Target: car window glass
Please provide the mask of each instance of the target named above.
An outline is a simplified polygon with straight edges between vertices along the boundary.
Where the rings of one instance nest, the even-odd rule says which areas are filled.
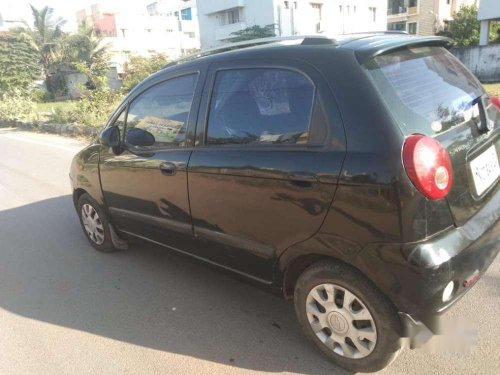
[[[307,78],[297,72],[281,69],[241,69],[222,71],[217,73],[215,86],[210,107],[207,135],[207,144],[211,145],[218,144],[304,144],[308,143],[309,129],[315,87]]]
[[[370,74],[383,99],[391,110],[404,134],[421,133],[427,135],[432,135],[445,131],[462,123],[471,117],[477,98],[482,95],[483,91],[476,79],[456,58],[443,48],[433,47],[418,47],[399,50],[378,56],[369,61],[364,65]]]
[[[172,79],[158,84],[148,89],[140,95],[131,103],[127,118],[127,131],[133,128],[138,128],[143,129],[151,133],[155,138],[155,143],[154,147],[178,147],[184,144],[187,127],[187,123],[197,79],[197,74],[194,74]]]

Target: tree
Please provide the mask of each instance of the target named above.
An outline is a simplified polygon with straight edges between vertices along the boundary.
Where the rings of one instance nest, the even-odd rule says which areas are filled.
[[[169,62],[165,54],[155,54],[151,57],[135,56],[130,56],[129,61],[124,65],[123,84],[123,91],[129,91],[144,79],[159,70]]]
[[[490,21],[490,32],[489,36],[490,42],[494,44],[496,43],[500,43],[500,21]]]
[[[19,35],[28,38],[33,48],[37,53],[39,62],[41,66],[47,89],[50,91],[54,90],[54,82],[50,82],[53,74],[54,67],[60,63],[61,57],[60,50],[63,33],[61,28],[65,21],[61,18],[53,18],[53,9],[46,6],[42,9],[38,9],[30,5],[33,17],[33,26],[26,25],[27,28],[18,30]]]
[[[33,23],[34,27],[30,30],[35,47],[40,55],[40,59],[45,77],[48,77],[50,70],[52,64],[58,60],[58,55],[60,44],[63,34],[61,27],[66,22],[61,18],[53,19],[53,9],[46,6],[40,10],[36,9],[34,6],[30,5],[33,16]]]
[[[97,35],[93,27],[84,22],[79,25],[77,33],[66,36],[62,41],[61,46],[61,59],[63,63],[79,70],[86,74],[88,78],[87,88],[94,89],[102,84],[98,81],[107,75],[109,68],[109,56],[107,52],[107,46],[103,42],[103,37]]]
[[[479,43],[480,23],[477,19],[477,15],[478,9],[476,4],[468,6],[466,5],[461,6],[458,12],[454,14],[452,21],[447,22],[444,29],[437,34],[449,37],[453,39],[455,47],[477,46]],[[500,25],[496,22],[492,22],[490,29],[490,40],[494,43],[500,42]]]
[[[9,32],[9,33],[0,34],[0,70],[3,74],[0,74],[0,94],[10,92],[17,90],[21,92],[27,92],[34,82],[36,80],[41,78],[41,70],[38,61],[38,56],[36,51],[32,46],[29,40],[21,35]]]
[[[275,31],[275,24],[271,24],[263,27],[256,25],[246,28],[246,29],[231,33],[231,34],[236,36],[226,39],[230,42],[237,42],[250,40],[263,38],[274,37],[276,36]]]

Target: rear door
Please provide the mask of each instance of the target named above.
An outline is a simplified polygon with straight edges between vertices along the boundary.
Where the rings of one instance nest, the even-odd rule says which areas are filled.
[[[453,183],[451,191],[446,198],[456,225],[461,226],[478,211],[498,190],[498,182],[500,175],[498,160],[500,153],[500,115],[498,109],[493,105],[479,82],[453,55],[443,48],[433,47],[419,47],[400,50],[382,55],[368,61],[365,65],[396,119],[402,131],[406,135],[417,133],[435,137],[447,150],[452,162],[453,172]]]
[[[276,62],[247,61],[211,65],[198,122],[196,144],[188,166],[188,186],[194,230],[200,255],[235,270],[265,281],[272,280],[274,262],[281,252],[293,244],[309,238],[319,230],[333,198],[345,151],[344,133],[336,105],[329,89],[318,72],[306,64],[275,61]]]

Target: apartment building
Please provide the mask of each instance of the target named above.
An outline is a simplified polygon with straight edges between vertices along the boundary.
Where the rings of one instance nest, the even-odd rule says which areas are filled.
[[[76,16],[79,23],[85,21],[91,24],[99,34],[105,37],[103,42],[107,44],[111,55],[111,65],[115,67],[120,75],[123,71],[124,64],[129,60],[130,55],[150,56],[157,53],[165,54],[171,59],[175,59],[199,49],[200,47],[196,5],[196,0],[157,0],[145,5],[139,2],[134,4],[128,3],[124,4],[102,0],[88,8],[78,11]]]
[[[387,25],[387,0],[292,0],[288,1],[280,0],[197,0],[198,15],[201,32],[200,36],[202,49],[211,48],[228,42],[233,33],[255,25],[261,26],[274,25],[276,35],[281,36],[324,34],[332,35],[352,32],[375,31],[385,30]]]
[[[387,13],[387,30],[394,30],[405,31],[411,34],[424,36],[433,35],[444,27],[445,22],[451,20],[455,12],[457,12],[462,5],[472,5],[476,0],[388,0]]]

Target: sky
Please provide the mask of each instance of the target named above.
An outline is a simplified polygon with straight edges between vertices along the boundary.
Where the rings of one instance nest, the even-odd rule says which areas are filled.
[[[30,4],[39,9],[47,5],[54,9],[54,16],[63,18],[67,21],[62,30],[69,31],[76,30],[77,26],[76,21],[76,12],[81,9],[85,8],[90,9],[90,6],[98,2],[110,7],[121,7],[134,8],[145,11],[145,5],[154,2],[154,0],[0,0],[0,13],[4,20],[22,20],[27,21],[30,25],[32,18]]]

